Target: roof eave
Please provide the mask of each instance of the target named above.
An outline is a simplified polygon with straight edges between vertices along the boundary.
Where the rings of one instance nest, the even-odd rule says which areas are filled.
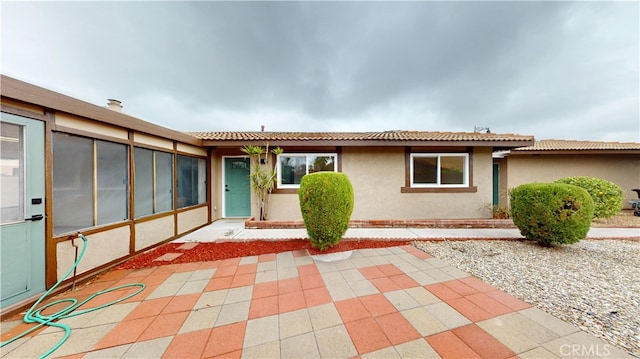
[[[475,147],[489,147],[497,149],[509,149],[529,146],[533,144],[534,140],[510,141],[489,141],[449,140],[445,141],[433,140],[273,140],[268,142],[270,146],[291,147],[313,147],[332,146],[355,147],[388,147],[409,146],[440,147],[458,147],[462,146]],[[208,140],[204,139],[202,145],[210,147],[240,147],[248,145],[263,145],[266,141],[256,140]]]
[[[177,131],[154,124],[129,115],[83,101],[40,87],[3,75],[2,74],[1,79],[0,93],[2,97],[36,105],[54,110],[87,118],[95,121],[130,129],[140,132],[156,136],[161,136],[177,140],[186,143],[196,145],[202,145],[202,140],[183,132]]]
[[[601,155],[612,154],[619,155],[623,154],[634,155],[640,155],[640,150],[632,149],[624,149],[588,150],[582,150],[576,149],[574,150],[519,150],[511,151],[510,154],[511,156],[516,155]]]

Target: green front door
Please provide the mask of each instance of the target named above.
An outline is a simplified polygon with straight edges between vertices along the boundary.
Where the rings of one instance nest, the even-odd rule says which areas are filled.
[[[224,217],[251,217],[251,208],[250,169],[250,159],[238,157],[225,157],[224,160],[224,210]]]
[[[499,205],[500,196],[500,165],[497,163],[493,163],[493,195],[492,204],[495,206]]]
[[[45,291],[45,242],[44,197],[45,193],[44,172],[44,123],[1,112],[0,125],[0,229],[1,281],[0,286],[1,302],[0,307],[4,308]]]

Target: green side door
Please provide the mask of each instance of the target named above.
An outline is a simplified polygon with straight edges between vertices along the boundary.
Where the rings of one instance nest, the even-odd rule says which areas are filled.
[[[500,193],[500,165],[497,163],[493,163],[493,189],[492,204],[495,206],[499,205]]]
[[[43,122],[1,112],[0,123],[0,229],[1,281],[0,289],[1,299],[0,307],[4,308],[41,293],[45,290],[45,203],[44,123]]]
[[[250,170],[250,159],[238,157],[224,157],[224,187],[223,191],[224,205],[224,217],[251,217],[251,207]]]

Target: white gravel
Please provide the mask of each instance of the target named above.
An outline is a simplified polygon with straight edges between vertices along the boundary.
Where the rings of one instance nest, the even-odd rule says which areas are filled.
[[[583,240],[575,244],[548,248],[542,247],[530,241],[470,240],[472,241],[414,242],[416,247],[488,283],[586,331],[640,358],[640,240]]]

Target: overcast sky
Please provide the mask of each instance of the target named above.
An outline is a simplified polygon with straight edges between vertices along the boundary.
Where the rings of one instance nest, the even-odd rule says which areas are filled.
[[[122,101],[127,114],[180,131],[258,131],[263,124],[267,131],[360,131],[409,130],[473,132],[475,126],[489,127],[492,132],[533,135],[538,139],[565,139],[640,142],[639,2],[532,2],[433,2],[1,2],[2,73],[101,106],[111,97]]]

